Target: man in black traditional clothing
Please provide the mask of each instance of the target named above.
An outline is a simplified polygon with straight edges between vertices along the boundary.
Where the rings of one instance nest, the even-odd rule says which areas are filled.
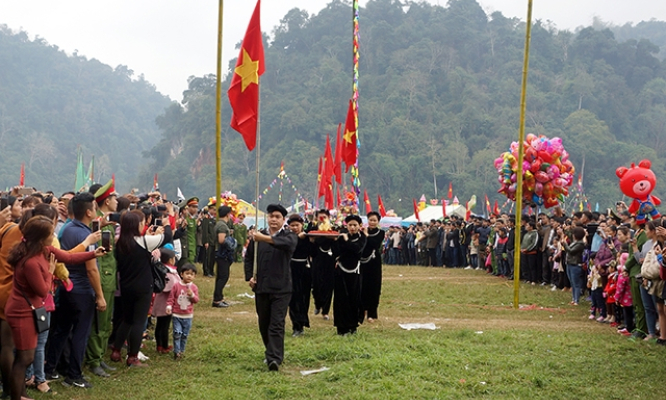
[[[277,371],[284,358],[284,344],[285,322],[288,306],[291,298],[292,284],[290,262],[297,245],[298,237],[292,232],[284,227],[285,217],[287,213],[286,209],[280,205],[272,204],[267,207],[267,213],[269,229],[255,232],[251,234],[245,261],[245,277],[255,294],[255,301],[259,328],[265,348],[265,359],[270,371]],[[257,261],[255,269],[254,262],[255,241],[257,245]]]
[[[294,214],[289,217],[288,224],[291,231],[298,236],[298,243],[291,260],[291,265],[293,292],[289,306],[289,316],[292,322],[294,337],[302,336],[304,332],[304,327],[310,327],[308,315],[312,286],[312,276],[310,259],[314,246],[306,235],[303,229],[304,220],[300,215]]]

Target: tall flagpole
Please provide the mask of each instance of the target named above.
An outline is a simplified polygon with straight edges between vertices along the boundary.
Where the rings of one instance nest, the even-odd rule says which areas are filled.
[[[223,0],[219,0],[218,31],[217,56],[216,85],[216,208],[219,208],[221,201],[222,179],[221,162],[221,86],[222,64],[222,45],[223,23]],[[216,212],[216,219],[219,220],[219,213]]]
[[[529,65],[529,52],[531,36],[531,30],[532,8],[533,0],[528,0],[528,11],[526,25],[526,35],[525,42],[524,61],[522,75],[521,103],[518,148],[519,149],[518,162],[516,200],[515,239],[515,244],[514,248],[518,250],[521,248],[521,231],[523,183],[524,140],[525,132],[526,96],[528,71]],[[520,271],[520,251],[515,251],[514,258],[514,298],[513,305],[515,309],[519,309]]]
[[[352,0],[353,18],[353,73],[352,88],[353,92],[352,97],[354,120],[355,118],[356,140],[356,161],[351,170],[351,178],[352,190],[355,194],[355,205],[358,212],[360,212],[359,202],[360,194],[359,163],[360,143],[358,116],[358,106],[359,92],[358,88],[359,72],[359,0]]]
[[[261,86],[259,85],[260,77],[258,77],[258,83],[257,81],[258,91],[257,123],[256,138],[256,151],[255,155],[256,163],[256,174],[255,219],[255,233],[259,228],[259,189],[260,163],[260,134],[261,120],[260,107],[261,109],[260,90]],[[253,276],[256,280],[257,269],[257,265],[258,243],[254,241],[253,271]],[[264,225],[267,223],[264,220]]]

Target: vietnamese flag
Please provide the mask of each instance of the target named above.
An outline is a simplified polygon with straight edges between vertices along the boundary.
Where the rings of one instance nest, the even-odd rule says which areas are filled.
[[[386,216],[386,211],[381,197],[378,193],[378,211],[380,214],[380,215],[382,218]]]
[[[446,206],[447,204],[446,200],[442,199],[442,204],[443,218],[447,217]]]
[[[372,211],[370,199],[369,198],[366,190],[364,190],[364,201],[366,208],[366,213],[368,213]]]
[[[357,137],[356,133],[357,129],[356,122],[353,110],[353,104],[350,98],[346,122],[345,125],[345,130],[342,142],[342,158],[346,165],[345,172],[348,172],[350,167],[356,163],[357,159]]]
[[[452,184],[452,182],[449,183],[448,194],[448,199],[452,199],[453,195]]]
[[[228,97],[233,111],[230,126],[242,135],[247,148],[251,152],[255,147],[256,143],[259,100],[259,77],[265,72],[263,42],[260,24],[260,0],[258,0],[243,41],[228,93]]]
[[[341,205],[342,202],[341,199],[339,187],[336,187],[337,203],[338,206]]]
[[[319,162],[319,167],[318,172],[317,185],[318,191],[317,198],[321,197],[325,195],[325,187],[323,184],[322,173],[323,175],[323,159],[320,155]]]
[[[416,199],[413,198],[413,205],[415,217],[416,217],[417,221],[421,222],[420,218],[419,213],[418,205]]]
[[[333,191],[331,183],[325,186],[325,197],[324,195],[325,201],[325,208],[330,210],[334,208],[335,208],[334,201]]]
[[[487,194],[484,194],[485,198],[486,207],[488,214],[489,217],[491,213],[492,213],[490,203]]]
[[[331,148],[329,134],[326,138],[326,143],[324,157],[324,167],[322,175],[322,179],[326,185],[332,188],[332,184],[334,172],[334,161]]]
[[[500,208],[499,207],[498,202],[499,201],[495,200],[493,213],[498,216],[501,214]]]
[[[342,145],[341,128],[342,124],[339,123],[337,132],[335,153],[334,158],[334,174],[336,178],[336,182],[340,185],[342,184]]]
[[[469,202],[466,202],[466,210],[465,221],[469,221],[469,220],[471,216],[471,210],[469,204]]]
[[[19,186],[22,187],[25,185],[25,163],[22,163],[21,167],[20,174]]]

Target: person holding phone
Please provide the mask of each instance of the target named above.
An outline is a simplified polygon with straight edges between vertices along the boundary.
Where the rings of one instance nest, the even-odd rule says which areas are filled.
[[[101,377],[109,377],[108,371],[112,371],[116,369],[107,365],[102,358],[106,350],[112,329],[112,321],[114,302],[114,295],[117,289],[116,270],[116,259],[113,251],[115,240],[116,223],[112,221],[107,221],[105,217],[116,212],[118,203],[114,180],[110,179],[105,185],[93,185],[90,189],[90,193],[94,191],[95,201],[97,205],[97,223],[101,226],[102,238],[98,245],[105,248],[106,252],[104,256],[97,259],[97,264],[99,271],[101,288],[107,306],[104,311],[97,311],[96,319],[89,338],[86,350],[85,361],[90,371],[94,374]]]

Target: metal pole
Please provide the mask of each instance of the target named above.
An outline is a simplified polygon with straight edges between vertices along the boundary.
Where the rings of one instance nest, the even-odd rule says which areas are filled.
[[[218,31],[216,83],[216,208],[219,208],[221,201],[222,180],[221,161],[221,86],[222,64],[222,48],[223,18],[223,0],[219,0]],[[216,218],[219,222],[219,215],[216,211]]]
[[[532,8],[533,0],[528,0],[528,10],[526,26],[526,32],[524,60],[522,75],[521,103],[518,147],[519,149],[517,179],[516,202],[516,216],[514,258],[514,298],[513,305],[515,309],[519,309],[520,273],[520,257],[521,233],[520,229],[522,216],[523,172],[524,149],[523,145],[525,132],[526,96],[527,82],[529,63],[529,53],[531,34],[531,28]]]
[[[261,104],[260,95],[260,87],[259,82],[260,78],[258,78],[257,87],[258,85],[258,96],[257,119],[256,146],[255,161],[256,159],[256,172],[255,213],[255,232],[258,231],[259,217],[258,210],[259,212],[259,186],[260,164],[260,124],[261,119],[260,108]],[[254,240],[253,274],[253,276],[256,280],[257,266],[258,243]],[[266,221],[264,221],[265,226]]]

